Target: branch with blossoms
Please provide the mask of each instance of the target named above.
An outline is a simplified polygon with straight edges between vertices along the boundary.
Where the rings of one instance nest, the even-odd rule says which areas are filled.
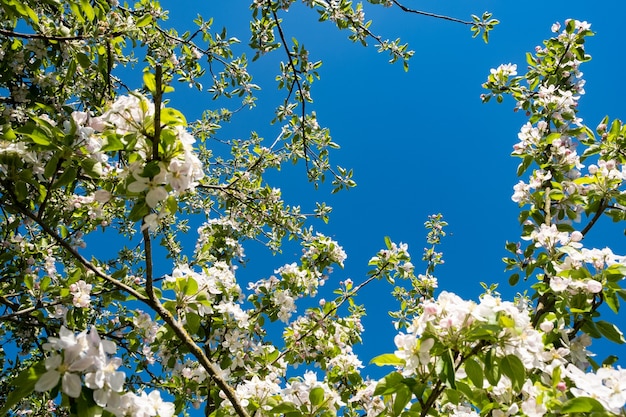
[[[528,61],[531,65],[527,74],[518,77],[516,64],[508,64],[492,70],[485,86],[491,93],[483,96],[484,102],[505,92],[513,95],[530,120],[521,130],[512,155],[523,159],[517,171],[520,176],[531,170],[528,181],[520,181],[514,188],[513,200],[521,206],[522,239],[530,242],[523,248],[521,243],[507,243],[506,247],[514,256],[505,259],[507,270],[519,268],[509,280],[513,285],[519,281],[521,271],[531,283],[533,299],[519,296],[514,303],[502,301],[492,286],[475,304],[444,291],[437,298],[421,300],[412,320],[407,320],[406,332],[397,334],[395,353],[382,355],[372,361],[378,365],[393,365],[397,370],[380,381],[374,393],[382,396],[387,412],[396,415],[407,409],[420,414],[467,415],[489,412],[495,415],[528,415],[537,416],[574,413],[606,413],[610,415],[623,415],[624,406],[622,385],[623,371],[611,367],[617,357],[609,356],[601,364],[594,362],[590,350],[591,338],[604,338],[621,345],[626,341],[618,326],[599,318],[599,307],[604,304],[617,313],[624,291],[620,284],[626,274],[626,257],[613,254],[610,249],[586,249],[581,242],[611,205],[621,207],[625,175],[617,149],[623,129],[620,122],[613,123],[613,134],[598,141],[577,115],[577,103],[584,90],[579,66],[589,59],[584,50],[584,38],[592,34],[587,23],[571,20],[557,36],[546,41]],[[583,171],[583,162],[595,155],[599,157]],[[587,146],[581,156],[575,149],[578,141]],[[578,230],[575,226],[584,215],[590,220]],[[606,119],[596,131],[605,133]],[[585,381],[600,381],[593,388]],[[614,219],[624,220],[618,210]],[[559,32],[561,25],[554,25],[552,30]]]

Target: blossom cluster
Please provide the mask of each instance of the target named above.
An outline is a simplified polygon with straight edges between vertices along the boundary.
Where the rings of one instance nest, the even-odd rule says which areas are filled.
[[[490,294],[483,295],[478,303],[461,299],[457,295],[444,291],[436,299],[424,303],[422,313],[416,317],[406,333],[400,332],[394,339],[397,349],[394,355],[403,362],[399,369],[406,377],[426,378],[442,366],[442,357],[436,353],[439,346],[466,352],[474,351],[480,342],[469,336],[477,332],[487,337],[492,330],[496,357],[504,358],[510,355],[517,357],[524,368],[524,372],[532,373],[539,372],[544,380],[548,380],[567,366],[567,370],[561,377],[579,388],[572,391],[575,396],[588,396],[594,398],[601,398],[607,409],[617,413],[626,403],[626,381],[623,370],[603,369],[589,373],[582,371],[590,365],[586,358],[592,354],[585,349],[590,343],[588,335],[568,342],[562,322],[558,328],[553,321],[545,320],[536,330],[531,322],[532,312],[522,300],[516,303],[504,301],[498,297]],[[497,397],[502,408],[495,415],[513,415],[542,416],[547,412],[549,401],[555,400],[566,401],[558,389],[551,393],[528,380],[518,388],[514,387],[512,379],[507,375],[502,375],[490,389],[492,395]],[[560,346],[545,342],[553,331],[560,335]],[[468,378],[468,371],[463,366],[457,370],[457,378],[463,379]],[[486,378],[480,384],[479,388],[489,387],[490,383]],[[590,385],[588,381],[597,381]]]
[[[565,374],[571,381],[573,385],[570,390],[575,397],[590,397],[599,401],[606,409],[612,413],[618,414],[623,413],[623,409],[626,402],[626,370],[619,368],[600,367],[596,372],[585,372],[570,363],[565,369]]]
[[[45,360],[45,373],[41,375],[35,385],[35,390],[41,392],[48,391],[58,386],[60,381],[62,392],[69,397],[76,398],[80,396],[84,386],[93,390],[93,399],[95,403],[118,417],[127,416],[154,417],[171,417],[174,413],[174,404],[163,401],[159,392],[154,390],[149,394],[142,392],[138,394],[131,392],[124,392],[125,373],[118,370],[122,363],[121,358],[112,356],[116,351],[116,345],[111,341],[101,339],[94,328],[76,334],[62,325],[59,332],[59,337],[49,337],[47,343],[43,346],[49,355]]]
[[[172,275],[166,278],[165,288],[173,288],[178,294],[180,308],[184,311],[192,311],[201,316],[213,315],[216,311],[232,317],[239,323],[242,328],[247,327],[247,314],[243,311],[238,303],[241,294],[241,290],[229,265],[223,262],[218,262],[201,272],[194,271],[187,265],[180,265],[174,268]]]

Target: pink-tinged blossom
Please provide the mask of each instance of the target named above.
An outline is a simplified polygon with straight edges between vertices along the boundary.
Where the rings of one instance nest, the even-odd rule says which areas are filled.
[[[356,372],[363,367],[362,361],[352,351],[351,347],[347,346],[344,352],[332,358],[328,363],[329,369],[338,368],[343,374],[348,374]]]
[[[154,104],[141,95],[136,93],[129,95],[119,96],[106,112],[92,121],[92,126],[98,130],[103,130],[107,125],[115,128],[118,134],[122,135],[141,131],[141,129],[146,118],[153,116],[154,112]]]
[[[529,201],[530,193],[531,188],[529,184],[524,183],[523,181],[519,181],[514,187],[514,193],[511,198],[514,202],[521,204],[525,204]]]
[[[572,279],[556,276],[550,278],[550,288],[555,292],[559,293],[567,290],[568,288],[572,283]]]
[[[364,387],[359,390],[355,395],[347,401],[352,404],[356,403],[362,406],[366,413],[365,417],[377,417],[383,412],[385,405],[381,396],[374,396],[373,394],[379,382],[375,380],[367,380]]]
[[[537,189],[541,188],[545,181],[549,181],[552,177],[551,171],[546,171],[542,169],[539,170],[535,170],[531,176],[529,182],[529,187],[532,189]]]
[[[250,379],[245,381],[237,386],[235,392],[242,406],[247,407],[252,400],[265,411],[271,409],[271,399],[281,392],[281,388],[276,381],[269,377],[266,377],[262,379],[255,375]]]
[[[82,387],[82,383],[80,373],[92,364],[90,358],[77,358],[76,361],[70,362],[68,356],[63,357],[58,354],[52,354],[50,357],[46,358],[45,363],[46,372],[39,379],[35,385],[35,390],[41,392],[47,391],[52,389],[58,385],[61,378],[62,391],[70,397],[77,398],[80,394]]]
[[[84,280],[80,280],[70,285],[70,292],[73,296],[73,306],[81,308],[88,308],[90,305],[90,293],[92,289],[92,284],[87,284]]]
[[[555,327],[554,322],[550,320],[544,320],[539,326],[541,330],[545,333],[550,333]]]
[[[279,307],[278,317],[283,323],[288,323],[290,318],[295,311],[296,313],[296,308],[295,301],[291,294],[289,290],[280,290],[272,292],[272,301],[275,305]]]
[[[93,196],[94,200],[98,202],[103,204],[107,202],[111,199],[112,195],[111,192],[101,189],[95,192]]]
[[[491,75],[493,76],[495,80],[503,84],[505,83],[508,77],[517,75],[517,65],[509,63],[510,64],[502,64],[496,68],[490,70]]]
[[[596,294],[602,292],[603,288],[603,287],[602,283],[596,280],[590,279],[586,281],[586,289],[589,293]]]

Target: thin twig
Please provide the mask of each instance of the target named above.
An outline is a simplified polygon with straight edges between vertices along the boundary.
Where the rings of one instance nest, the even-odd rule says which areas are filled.
[[[590,221],[583,229],[581,232],[584,237],[595,224],[599,219],[604,212],[608,207],[607,201],[603,198],[600,202],[598,209],[594,215],[594,216]]]
[[[31,219],[37,224],[62,247],[66,250],[83,265],[97,276],[102,279],[112,284],[118,288],[125,291],[136,298],[141,301],[146,302],[147,298],[136,290],[128,285],[116,279],[101,271],[100,269],[85,258],[73,247],[54,230],[35,215],[29,211],[20,206],[14,206],[18,211],[27,217]]]
[[[305,337],[309,336],[312,332],[316,330],[321,322],[325,321],[330,315],[334,313],[347,301],[354,296],[365,286],[375,279],[379,278],[382,273],[389,264],[387,261],[378,271],[356,287],[351,291],[344,295],[344,297],[319,320],[316,326],[314,326],[306,332],[296,339],[296,343],[302,341]],[[284,357],[287,351],[283,351],[272,363],[273,364],[277,363],[282,357]]]
[[[434,18],[450,21],[467,25],[472,25],[477,23],[471,22],[448,16],[412,9],[405,6],[400,3],[396,0],[392,0],[394,4],[400,8],[404,12],[416,14]]]
[[[302,140],[305,163],[307,173],[309,172],[308,157],[308,149],[305,126],[306,120],[306,101],[299,76],[300,72],[295,68],[295,64],[293,62],[292,55],[290,51],[281,25],[277,15],[276,11],[272,9],[272,15],[277,27],[280,39],[281,39],[285,52],[288,58],[288,63],[293,73],[296,86],[300,96],[300,101],[302,105],[300,127],[302,136]]]

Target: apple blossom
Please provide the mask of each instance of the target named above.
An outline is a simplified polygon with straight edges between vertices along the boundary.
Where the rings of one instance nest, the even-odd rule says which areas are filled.
[[[521,161],[512,199],[520,205],[521,241],[507,244],[506,267],[529,282],[524,294],[508,302],[491,285],[474,301],[438,288],[436,268],[445,261],[438,248],[446,225],[439,214],[429,217],[424,273],[410,256],[408,245],[385,239],[385,246],[370,259],[367,277],[335,278],[348,256],[339,243],[313,228],[307,218],[327,219],[329,208],[320,202],[312,213],[287,203],[267,172],[301,160],[315,185],[328,176],[335,191],[354,186],[351,171],[330,165],[327,149],[336,147],[307,104],[319,65],[299,43],[283,38],[281,18],[291,2],[253,2],[250,45],[257,57],[286,47],[277,80],[287,99],[275,109],[279,135],[271,145],[254,132],[248,139],[218,139],[216,132],[241,109],[255,105],[255,89],[245,56],[234,53],[238,39],[211,29],[212,22],[197,17],[197,31],[180,34],[161,26],[166,14],[155,1],[122,6],[116,1],[96,1],[45,8],[24,1],[8,15],[35,34],[12,33],[8,20],[1,37],[0,59],[9,70],[1,110],[0,168],[3,222],[2,247],[6,251],[1,302],[6,330],[28,357],[3,373],[11,385],[0,413],[30,412],[38,403],[59,402],[57,413],[152,417],[168,417],[204,403],[205,414],[218,416],[389,415],[530,416],[559,415],[600,406],[609,413],[622,414],[626,400],[623,370],[606,365],[592,369],[591,335],[623,343],[622,331],[608,321],[598,319],[603,302],[617,312],[626,259],[608,249],[586,248],[585,236],[603,213],[624,221],[622,125],[605,120],[599,141],[578,115],[585,85],[580,68],[587,59],[583,39],[591,33],[587,22],[566,21],[563,30],[528,57],[528,69],[510,62],[489,72],[483,101],[509,93],[527,116],[511,153]],[[355,345],[362,342],[364,307],[356,303],[362,287],[389,284],[398,307],[390,313],[397,330],[394,352],[373,358],[374,365],[392,365],[392,371],[378,380],[369,379]],[[322,1],[303,1],[321,17],[351,31],[353,40],[376,39],[393,60],[406,61],[413,53],[397,41],[384,41],[370,30],[362,7]],[[199,121],[189,125],[169,94],[175,79],[213,94],[221,105],[234,97],[236,105],[208,109]],[[301,244],[301,254],[264,272],[252,267],[247,285],[239,266],[246,262],[244,242],[259,241],[278,253],[287,238]],[[141,91],[117,78],[123,65],[145,61]],[[497,22],[488,12],[469,23],[475,33],[487,33]],[[101,255],[85,251],[86,241],[104,236],[111,245]],[[183,236],[193,224],[198,229],[195,247],[189,248]],[[324,286],[336,286],[335,298],[314,299]],[[48,406],[37,409],[37,415],[51,414]]]

